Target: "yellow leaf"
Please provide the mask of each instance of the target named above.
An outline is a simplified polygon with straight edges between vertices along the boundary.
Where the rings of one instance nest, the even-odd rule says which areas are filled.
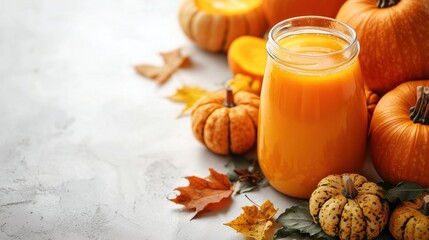
[[[275,209],[272,203],[268,200],[259,207],[254,205],[250,206],[246,206],[242,207],[244,212],[239,216],[231,222],[224,224],[234,229],[247,237],[252,238],[256,240],[260,240],[264,239],[266,231],[271,228],[275,220],[272,219],[276,213],[278,209]]]
[[[170,100],[178,102],[182,102],[186,104],[185,108],[184,108],[180,114],[180,115],[184,113],[188,110],[203,96],[209,92],[210,91],[201,88],[197,86],[188,86],[186,85],[181,88],[176,90],[176,93],[171,96],[168,97]]]
[[[260,95],[261,87],[261,81],[252,79],[251,77],[246,75],[240,74],[236,74],[232,80],[228,81],[228,85],[233,91],[235,93],[239,91],[245,91]]]

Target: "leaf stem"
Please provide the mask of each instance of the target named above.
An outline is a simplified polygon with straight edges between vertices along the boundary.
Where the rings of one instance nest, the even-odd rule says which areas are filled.
[[[247,196],[247,194],[245,194],[245,197],[252,203],[256,206],[260,208],[261,208],[261,207]]]

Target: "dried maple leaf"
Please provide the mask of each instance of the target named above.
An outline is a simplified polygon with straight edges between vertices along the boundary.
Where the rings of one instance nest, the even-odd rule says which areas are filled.
[[[161,53],[164,62],[164,66],[157,66],[148,64],[144,64],[135,66],[135,70],[141,75],[155,80],[157,83],[161,84],[167,81],[172,74],[180,67],[184,67],[190,64],[189,56],[182,56],[181,52],[181,48],[179,48],[169,52]]]
[[[181,193],[175,198],[169,200],[177,204],[181,204],[190,209],[195,209],[196,214],[205,209],[209,205],[213,203],[218,203],[222,200],[230,197],[233,192],[233,187],[228,178],[225,174],[218,173],[214,169],[210,168],[210,175],[203,179],[195,176],[189,176],[185,178],[189,181],[189,186],[185,187],[181,187],[175,188]]]
[[[171,96],[168,97],[170,100],[178,102],[183,102],[187,105],[186,106],[182,111],[180,114],[181,115],[191,108],[195,103],[198,100],[204,95],[210,92],[197,86],[193,87],[184,85],[182,88],[176,90],[175,94]]]
[[[261,240],[265,238],[266,231],[272,227],[275,222],[273,216],[277,213],[278,209],[275,209],[271,201],[267,200],[260,207],[255,205],[242,207],[244,212],[239,216],[235,219],[228,223],[223,224],[234,229],[247,237],[249,237],[257,240]]]

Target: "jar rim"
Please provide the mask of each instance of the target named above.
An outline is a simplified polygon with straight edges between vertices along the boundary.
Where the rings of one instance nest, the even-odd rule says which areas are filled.
[[[267,54],[271,60],[278,64],[283,68],[310,74],[320,74],[324,72],[330,72],[336,69],[338,70],[354,62],[359,54],[360,48],[356,32],[352,27],[338,20],[332,18],[320,16],[298,16],[300,17],[289,18],[278,23],[270,30],[266,47]],[[322,34],[337,37],[345,42],[343,47],[338,50],[334,49],[332,52],[310,53],[304,53],[292,50],[282,46],[279,43],[281,40],[293,35],[298,35],[303,33],[316,34]],[[328,62],[324,62],[327,58],[336,60]]]
[[[301,16],[289,18],[281,21],[271,28],[268,35],[268,43],[273,45],[280,50],[285,52],[289,54],[297,55],[301,55],[311,57],[327,56],[332,55],[338,54],[347,51],[358,43],[356,31],[349,25],[343,22],[333,18],[322,16],[316,16],[310,15],[308,16]],[[274,35],[278,33],[286,27],[290,27],[292,23],[301,20],[322,20],[330,22],[337,24],[341,26],[348,31],[350,35],[348,41],[347,40],[348,45],[342,49],[328,53],[319,54],[313,55],[314,54],[299,53],[286,48],[278,44]],[[291,23],[288,26],[287,23]]]

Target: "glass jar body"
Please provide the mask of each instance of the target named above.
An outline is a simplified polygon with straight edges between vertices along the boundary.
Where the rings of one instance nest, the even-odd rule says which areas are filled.
[[[269,55],[262,87],[258,132],[258,157],[262,171],[271,185],[282,193],[299,198],[309,198],[320,180],[330,174],[350,172],[360,172],[364,164],[367,127],[367,112],[363,81],[358,59],[359,46],[353,29],[333,19],[318,17],[300,17],[283,21],[275,26],[270,32],[267,50]]]

